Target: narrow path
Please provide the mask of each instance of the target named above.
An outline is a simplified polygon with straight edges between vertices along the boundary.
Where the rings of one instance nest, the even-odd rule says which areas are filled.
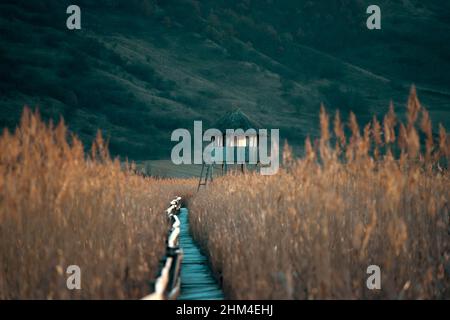
[[[195,243],[190,233],[189,229],[188,210],[185,208],[181,208],[179,216],[181,224],[181,230],[179,238],[180,246],[183,251],[183,257],[181,267],[181,293],[177,300],[220,300],[224,299],[223,293],[221,289],[213,276],[212,272],[209,267],[207,259],[201,252],[199,248]]]

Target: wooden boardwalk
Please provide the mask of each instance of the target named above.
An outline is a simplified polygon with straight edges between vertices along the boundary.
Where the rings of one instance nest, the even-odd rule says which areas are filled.
[[[224,299],[223,292],[213,276],[211,269],[209,267],[207,258],[202,254],[199,248],[195,243],[189,231],[188,210],[185,208],[181,208],[179,216],[180,222],[181,222],[180,245],[183,251],[183,257],[181,267],[181,293],[177,300],[220,300]]]

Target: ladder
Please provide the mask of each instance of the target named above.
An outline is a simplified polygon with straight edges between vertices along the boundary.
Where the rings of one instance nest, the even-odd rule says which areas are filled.
[[[198,192],[201,186],[206,186],[208,181],[208,177],[211,182],[213,181],[213,165],[211,164],[207,164],[204,162],[203,162],[200,176],[197,190]],[[205,175],[203,178],[203,174],[205,171]],[[206,171],[205,169],[206,167]]]

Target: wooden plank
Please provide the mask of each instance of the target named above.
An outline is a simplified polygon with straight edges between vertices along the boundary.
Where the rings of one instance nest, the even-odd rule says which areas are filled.
[[[178,300],[220,300],[224,299],[223,292],[215,279],[211,270],[208,264],[208,261],[194,241],[190,233],[189,228],[188,210],[181,207],[179,216],[181,227],[179,238],[179,244],[183,251],[183,259],[181,265],[181,291]]]

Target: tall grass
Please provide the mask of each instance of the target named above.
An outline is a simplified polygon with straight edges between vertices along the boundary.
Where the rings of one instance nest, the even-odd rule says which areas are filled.
[[[222,281],[225,292],[232,299],[319,299],[324,298],[403,299],[450,298],[450,239],[449,210],[450,176],[447,169],[450,152],[449,137],[441,125],[438,139],[434,136],[428,113],[420,104],[414,89],[409,99],[407,121],[401,124],[392,107],[381,123],[375,118],[361,130],[355,117],[352,113],[348,124],[342,124],[338,112],[332,124],[324,108],[321,112],[321,137],[316,143],[306,140],[306,155],[300,159],[294,159],[287,145],[283,155],[284,167],[277,175],[266,177],[254,174],[221,177],[199,193],[190,203],[190,220],[194,236],[208,253],[213,268]],[[368,266],[373,264],[381,267],[381,290],[369,290],[366,285]],[[348,138],[345,132],[352,132]]]
[[[13,134],[5,130],[0,138],[0,299],[67,299],[71,298],[94,299],[108,298],[113,299],[139,298],[150,292],[151,282],[158,273],[158,263],[165,251],[165,239],[167,228],[164,212],[169,200],[176,195],[185,195],[191,191],[191,181],[180,181],[145,179],[134,174],[129,170],[124,170],[118,160],[111,160],[100,134],[93,144],[91,154],[85,154],[81,142],[75,137],[69,137],[64,123],[46,125],[37,115],[25,109],[20,125]],[[66,284],[66,268],[70,265],[78,265],[81,269],[81,290],[68,290]]]

